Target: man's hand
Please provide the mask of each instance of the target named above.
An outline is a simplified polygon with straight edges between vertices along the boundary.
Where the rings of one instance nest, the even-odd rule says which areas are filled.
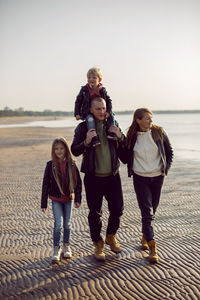
[[[80,118],[80,115],[76,115],[75,118],[76,116],[76,120],[80,120],[81,116]]]
[[[85,142],[87,146],[88,145],[91,143],[93,137],[96,136],[97,136],[95,129],[90,129],[87,133]]]
[[[109,132],[115,133],[114,134],[118,137],[116,138],[121,139],[122,135],[121,131],[120,130],[117,126],[113,125],[111,127],[110,125]]]
[[[74,204],[75,208],[79,208],[81,205],[81,203],[79,202],[75,202]]]
[[[47,209],[48,208],[42,208],[42,212],[45,213],[46,213]]]
[[[105,114],[105,119],[109,118],[110,114],[111,113],[107,112]]]

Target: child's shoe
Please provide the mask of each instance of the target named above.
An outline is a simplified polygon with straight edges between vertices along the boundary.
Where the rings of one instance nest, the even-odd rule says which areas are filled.
[[[65,243],[63,247],[63,257],[66,258],[71,258],[72,256],[71,247],[70,249],[70,244],[69,243]]]
[[[113,140],[117,141],[118,139],[116,135],[112,132],[110,132],[107,134],[107,138]]]
[[[52,263],[59,263],[61,256],[61,251],[62,253],[61,247],[57,246],[54,247],[54,252],[52,258],[51,257]]]
[[[98,136],[94,136],[92,139],[92,146],[95,147],[100,145],[101,144],[99,140]]]

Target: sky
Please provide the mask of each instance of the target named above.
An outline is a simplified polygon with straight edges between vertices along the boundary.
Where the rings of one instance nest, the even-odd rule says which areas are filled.
[[[81,87],[87,83],[87,70],[94,66],[100,67],[103,74],[102,82],[112,100],[113,111],[134,110],[140,107],[147,107],[152,110],[174,110],[200,109],[200,0],[104,0],[100,1],[80,0],[0,0],[0,110],[7,106],[12,109],[22,107],[26,110],[33,110],[42,111],[48,109],[52,110],[73,111],[75,99]]]

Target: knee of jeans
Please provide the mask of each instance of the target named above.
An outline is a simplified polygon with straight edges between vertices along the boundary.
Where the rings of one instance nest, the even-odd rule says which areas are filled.
[[[70,229],[71,227],[71,222],[69,221],[68,223],[67,221],[64,225],[65,230],[66,229]]]
[[[54,230],[61,230],[62,226],[62,222],[56,222],[55,220],[54,225]]]

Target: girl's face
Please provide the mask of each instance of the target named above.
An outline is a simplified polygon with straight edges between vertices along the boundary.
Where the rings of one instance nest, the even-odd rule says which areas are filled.
[[[88,77],[88,83],[91,89],[92,88],[96,88],[100,82],[101,80],[98,76],[93,74],[89,74]]]
[[[61,143],[57,143],[56,145],[55,143],[55,147],[54,149],[56,157],[60,160],[63,160],[64,159],[66,155],[66,151],[64,145]]]
[[[144,113],[144,117],[143,115],[142,119],[138,119],[140,118],[136,119],[136,120],[139,126],[141,131],[147,131],[151,128],[152,122],[152,115],[149,113]]]

